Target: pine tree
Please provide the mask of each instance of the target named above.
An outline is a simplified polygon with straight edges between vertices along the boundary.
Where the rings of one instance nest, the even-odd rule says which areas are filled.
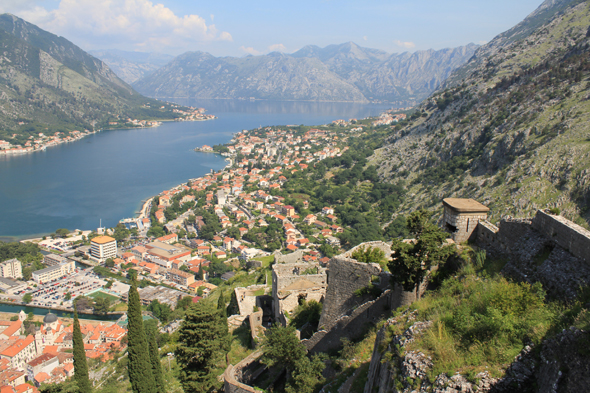
[[[205,301],[200,301],[188,309],[183,322],[179,331],[179,344],[176,350],[176,359],[178,364],[182,366],[179,377],[183,388],[185,392],[209,392],[215,389],[218,385],[216,370],[222,361],[227,352],[229,337],[227,333],[227,323],[213,302]]]
[[[90,382],[83,339],[76,309],[74,309],[73,339],[73,351],[74,373],[74,379],[77,384],[79,392],[84,393],[88,393],[92,391],[92,386]]]
[[[146,334],[148,339],[149,345],[149,350],[150,358],[152,366],[152,371],[155,379],[156,389],[158,393],[166,393],[166,388],[163,376],[160,359],[156,338],[158,334],[156,324],[152,324],[150,325],[144,325],[146,328]]]
[[[150,360],[149,350],[143,326],[143,320],[141,310],[140,298],[137,289],[137,281],[132,279],[132,284],[128,294],[128,371],[133,393],[156,393],[156,388]]]

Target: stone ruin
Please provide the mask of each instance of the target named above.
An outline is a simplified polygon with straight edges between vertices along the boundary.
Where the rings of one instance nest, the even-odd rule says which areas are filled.
[[[301,263],[288,263],[274,264],[272,267],[272,287],[273,313],[275,320],[284,325],[288,324],[287,323],[286,313],[290,313],[299,305],[302,300],[308,301],[313,300],[322,303],[326,292],[327,282],[326,269],[318,262],[307,263],[306,261]]]
[[[276,257],[280,261],[273,266],[273,314],[277,320],[286,325],[285,313],[291,312],[299,303],[300,299],[315,300],[324,303],[318,330],[311,338],[302,340],[309,352],[325,352],[339,348],[344,337],[353,340],[362,336],[369,326],[382,319],[391,310],[416,301],[416,294],[404,291],[397,285],[391,286],[389,274],[376,263],[362,263],[351,258],[355,250],[361,247],[377,247],[384,251],[386,258],[391,257],[391,247],[382,242],[367,242],[331,259],[325,269],[318,264],[299,262],[299,254],[288,258]],[[550,214],[546,211],[538,211],[533,219],[504,218],[498,227],[486,221],[489,209],[473,200],[448,198],[443,201],[444,208],[443,225],[450,233],[457,244],[471,239],[489,253],[505,256],[509,260],[502,272],[521,281],[535,282],[540,281],[549,294],[561,298],[573,298],[580,287],[590,283],[590,232],[563,217]],[[234,380],[234,368],[228,368],[231,386],[225,386],[235,392],[250,392],[249,387]],[[371,284],[383,291],[375,298],[368,294],[359,295],[359,291]],[[318,274],[303,274],[307,269],[318,266]]]

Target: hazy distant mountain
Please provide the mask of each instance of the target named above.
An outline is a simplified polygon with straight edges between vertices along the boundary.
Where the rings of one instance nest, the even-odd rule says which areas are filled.
[[[230,98],[238,99],[247,98],[289,100],[346,101],[364,102],[369,101],[418,101],[428,96],[456,69],[468,61],[478,46],[474,44],[452,49],[420,51],[413,53],[391,54],[376,49],[364,48],[351,42],[338,45],[332,45],[322,48],[310,45],[292,54],[283,54],[275,52],[265,55],[240,58],[228,57],[218,58],[203,52],[187,52],[152,74],[144,77],[132,85],[139,91],[151,97]]]
[[[121,79],[130,84],[152,73],[172,60],[175,57],[167,54],[154,52],[153,53],[124,51],[115,49],[108,49],[106,50],[99,50],[89,51],[89,53],[105,62]]]
[[[117,77],[105,63],[87,53],[66,39],[53,34],[10,14],[1,14],[0,19],[0,125],[0,139],[11,138],[13,133],[17,134],[17,141],[25,140],[30,136],[40,132],[53,135],[55,131],[66,132],[76,129],[80,130],[104,127],[110,121],[131,117],[145,119],[156,117],[162,118],[174,116],[172,111],[159,110],[162,103],[139,94],[130,86]]]
[[[283,100],[350,101],[364,102],[366,99],[358,88],[342,79],[317,58],[305,58],[299,59],[276,52],[263,56],[250,56],[242,58],[227,57],[219,58],[203,52],[189,52],[175,58],[172,62],[146,77],[134,83],[134,87],[145,94],[154,97],[229,98],[249,98]]]

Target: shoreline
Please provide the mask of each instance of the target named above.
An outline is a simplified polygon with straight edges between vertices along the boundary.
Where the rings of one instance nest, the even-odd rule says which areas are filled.
[[[46,151],[47,149],[69,143],[72,143],[80,141],[86,137],[92,135],[105,131],[120,130],[130,130],[148,128],[155,128],[161,126],[163,122],[206,121],[218,119],[217,115],[210,118],[200,119],[193,119],[187,120],[182,118],[170,119],[164,119],[148,120],[151,122],[155,122],[159,124],[130,126],[116,127],[109,127],[108,125],[100,129],[92,131],[87,130],[83,133],[80,132],[81,135],[70,140],[61,140],[57,143],[46,144],[36,148],[28,146],[19,148],[15,147],[11,149],[0,149],[0,157],[9,157],[22,156],[28,154]]]
[[[21,304],[17,302],[9,302],[4,300],[0,300],[0,305],[2,304],[10,306],[25,308],[29,307],[30,308],[37,308],[51,310],[66,313],[73,313],[75,309],[71,309],[66,307],[52,307],[40,305],[35,305]],[[106,314],[108,316],[113,316],[117,315],[122,316],[126,312],[118,311],[113,311]],[[78,315],[87,315],[100,316],[100,314],[89,313],[78,311]]]
[[[79,318],[80,323],[84,322],[84,324],[91,324],[92,326],[96,326],[100,324],[111,323],[116,323],[116,321],[105,321],[89,319]],[[20,314],[16,313],[0,311],[0,320],[10,320],[10,317],[17,316]],[[73,318],[65,317],[57,317],[65,324],[69,324],[73,323]],[[34,315],[32,320],[35,322],[43,322],[44,316],[40,315]]]

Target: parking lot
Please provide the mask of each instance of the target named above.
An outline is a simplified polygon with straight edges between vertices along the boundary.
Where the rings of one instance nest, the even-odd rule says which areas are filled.
[[[84,270],[75,270],[79,273],[69,276],[65,276],[57,280],[39,286],[32,291],[33,301],[29,304],[33,305],[52,306],[72,306],[72,300],[78,296],[86,294],[104,286],[107,283],[94,274],[91,268]],[[68,291],[71,295],[71,300],[66,301],[65,298]]]

